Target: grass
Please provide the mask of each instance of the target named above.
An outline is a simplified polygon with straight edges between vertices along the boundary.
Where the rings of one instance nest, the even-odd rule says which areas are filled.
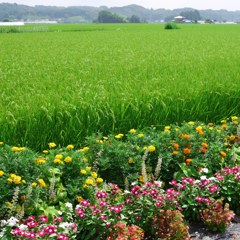
[[[238,114],[240,107],[239,33],[240,25],[182,25],[180,31],[165,31],[163,25],[140,24],[122,25],[114,24],[100,25],[49,25],[46,32],[27,31],[19,34],[0,34],[0,41],[0,139],[12,145],[19,144],[39,149],[45,148],[48,142],[54,141],[62,145],[70,143],[82,143],[86,136],[97,131],[109,132],[126,131],[132,128],[141,128],[152,125],[160,127],[166,124],[185,121],[196,120],[207,122]]]

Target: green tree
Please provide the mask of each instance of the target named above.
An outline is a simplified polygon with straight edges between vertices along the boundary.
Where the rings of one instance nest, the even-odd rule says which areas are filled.
[[[179,14],[189,20],[196,21],[201,20],[202,18],[198,10],[193,10],[195,11],[188,11],[182,12]]]
[[[125,21],[123,17],[117,14],[109,12],[110,11],[103,10],[99,12],[98,17],[96,22],[101,23],[124,23]]]
[[[140,18],[136,15],[132,15],[128,20],[129,23],[140,23],[141,22]]]

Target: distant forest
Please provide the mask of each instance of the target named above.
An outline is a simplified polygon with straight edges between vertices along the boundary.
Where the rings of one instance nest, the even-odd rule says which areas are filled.
[[[122,7],[113,7],[109,8],[105,6],[97,7],[82,6],[70,7],[39,6],[32,7],[24,5],[4,3],[0,3],[0,21],[29,21],[48,20],[52,20],[65,23],[85,23],[98,22],[99,18],[99,12],[105,11],[109,12],[113,15],[121,18],[123,22],[147,22],[151,23],[164,21],[166,22],[172,20],[176,16],[185,14],[187,18],[194,18],[192,20],[203,20],[210,19],[223,22],[224,21],[229,21],[240,22],[240,11],[214,10],[198,10],[190,8],[184,8],[171,10],[160,8],[162,9],[148,9],[134,4]]]

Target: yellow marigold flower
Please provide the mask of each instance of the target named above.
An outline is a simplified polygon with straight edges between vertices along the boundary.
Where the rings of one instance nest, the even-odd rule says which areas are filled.
[[[186,159],[185,163],[186,165],[190,165],[190,164],[192,161],[192,159]]]
[[[223,132],[219,129],[219,130],[216,131],[219,133]]]
[[[86,179],[86,182],[84,182],[88,185],[93,185],[94,184],[94,180],[90,178]]]
[[[43,150],[44,155],[45,154],[48,154],[50,152],[47,150]]]
[[[232,115],[231,120],[234,121],[238,120],[238,117],[237,116],[233,116]]]
[[[132,133],[132,134],[136,132],[136,130],[134,129],[130,129],[130,133]]]
[[[13,180],[12,178],[8,178],[7,180],[10,184],[11,182],[12,184]]]
[[[156,149],[156,147],[152,145],[151,144],[148,148],[149,153],[150,152],[154,152]]]
[[[4,142],[1,141],[0,144],[0,146],[4,145]]]
[[[116,139],[120,139],[125,135],[123,134],[119,134],[115,136]]]
[[[192,126],[193,124],[194,126],[195,122],[191,121],[187,123]]]
[[[38,182],[41,187],[47,187],[47,186],[43,179],[39,179]]]
[[[10,176],[12,179],[17,177],[17,175],[15,174],[10,174]]]
[[[19,151],[25,151],[26,149],[26,147],[21,147],[20,146]]]
[[[134,159],[130,157],[128,160],[129,164],[130,164],[134,163]]]
[[[88,185],[87,184],[83,184],[83,188],[88,188]]]
[[[140,137],[144,137],[144,134],[142,133],[140,133],[136,136]]]
[[[91,167],[86,167],[87,172],[88,171],[91,171]]]
[[[100,144],[104,143],[103,142],[103,140],[99,139],[97,139],[96,142]]]
[[[21,183],[26,184],[26,181],[24,180],[21,181],[23,182]]]
[[[82,158],[83,162],[88,162],[88,159],[85,157]]]
[[[85,147],[81,149],[80,148],[79,152],[85,152],[89,151],[90,148],[89,147]]]
[[[74,145],[71,144],[66,147],[69,151],[70,150],[74,149]]]
[[[222,126],[223,129],[226,129],[227,127],[226,123],[225,125],[224,123]]]
[[[226,157],[227,154],[223,151],[221,151],[220,154],[222,157]]]
[[[209,130],[213,131],[211,130],[215,129],[213,127],[209,127]]]
[[[72,162],[72,158],[69,156],[67,156],[64,160],[64,162],[68,163]]]
[[[83,197],[82,196],[78,196],[76,199],[79,203],[83,200]]]
[[[101,178],[97,178],[96,181],[98,183],[102,183],[103,181],[103,179]]]
[[[201,145],[206,148],[208,147],[208,144],[204,142],[203,141]]]
[[[56,159],[58,158],[54,159],[54,161],[53,162],[57,164],[63,164],[63,161],[60,159]]]
[[[97,178],[97,173],[96,172],[92,172],[91,175],[93,178]]]
[[[85,175],[87,173],[86,170],[82,169],[80,171],[81,174]]]
[[[108,137],[104,136],[103,138],[104,140],[108,140]]]
[[[38,162],[38,164],[45,164],[46,162],[46,160],[44,159],[39,159]]]
[[[165,126],[164,129],[164,131],[169,131],[171,128],[171,126]]]
[[[31,185],[32,187],[36,187],[37,185],[36,181],[35,183],[34,181]]]
[[[63,155],[62,154],[58,154],[54,157],[57,159],[62,159],[63,157]]]
[[[173,151],[173,155],[178,155],[179,152],[177,151]]]
[[[140,182],[143,182],[143,176],[141,175],[139,175],[138,178]]]
[[[4,175],[5,172],[1,170],[0,171],[0,177]]]
[[[11,202],[5,202],[5,205],[9,207],[13,205],[12,204]]]
[[[16,184],[20,184],[21,182],[21,177],[19,176],[15,176],[17,177],[13,178],[13,182]]]
[[[18,152],[19,151],[19,147],[13,147],[11,148],[13,152]]]
[[[215,124],[212,123],[208,123],[208,126],[211,127]]]
[[[223,124],[226,123],[226,120],[221,120],[222,125]]]
[[[48,142],[49,148],[53,148],[57,146],[56,145],[54,142],[50,142],[49,144]]]

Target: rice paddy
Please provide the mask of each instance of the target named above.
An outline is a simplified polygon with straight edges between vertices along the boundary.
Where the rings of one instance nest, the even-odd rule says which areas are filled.
[[[106,133],[113,132],[125,132],[132,128],[143,128],[153,125],[160,128],[171,123],[195,120],[211,122],[240,113],[240,37],[239,33],[240,25],[181,25],[179,30],[164,30],[164,25],[158,24],[150,24],[92,25],[52,25],[45,27],[43,31],[37,31],[43,27],[18,27],[24,31],[18,33],[0,34],[0,140],[13,145],[18,144],[39,149],[46,147],[48,142],[53,141],[61,145],[74,144],[81,144],[88,135],[98,131]]]

